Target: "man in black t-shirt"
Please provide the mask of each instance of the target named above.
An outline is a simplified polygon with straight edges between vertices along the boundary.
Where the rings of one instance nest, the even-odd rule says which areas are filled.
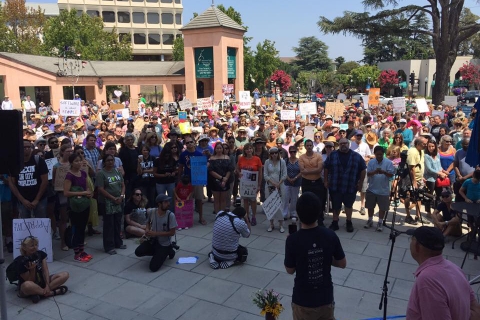
[[[306,192],[297,200],[296,210],[301,223],[301,229],[288,237],[286,241],[284,266],[288,274],[296,273],[292,298],[293,320],[306,319],[334,319],[334,307],[333,286],[331,274],[331,266],[342,268],[346,268],[346,258],[339,239],[333,230],[318,226],[317,222],[318,216],[318,209],[321,205],[318,197],[314,193]]]
[[[16,177],[9,177],[9,183],[12,192],[18,200],[18,209],[20,218],[47,218],[47,213],[46,209],[47,203],[47,197],[44,195],[48,184],[48,168],[45,162],[41,157],[32,155],[33,144],[28,140],[24,140],[24,168]]]

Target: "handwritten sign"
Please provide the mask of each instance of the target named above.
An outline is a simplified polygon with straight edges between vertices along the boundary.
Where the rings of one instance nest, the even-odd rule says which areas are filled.
[[[207,184],[207,158],[204,156],[195,156],[190,158],[191,170],[191,181],[192,185],[197,186],[203,186]]]
[[[444,111],[440,110],[433,110],[432,112],[432,116],[438,116],[443,120],[445,116],[445,115]]]
[[[58,159],[56,158],[52,158],[50,159],[45,159],[45,161],[47,165],[48,171],[49,169],[48,176],[48,180],[52,180],[53,165],[54,166],[57,162],[58,164]]]
[[[234,89],[234,85],[232,84],[223,84],[222,87],[222,93],[224,93],[228,94],[232,93]]]
[[[345,109],[345,107],[343,103],[330,102],[326,102],[325,113],[333,116],[334,119],[338,119],[338,118],[343,116]]]
[[[310,103],[301,103],[299,106],[300,114],[303,115],[307,115],[316,114],[317,112],[316,102],[312,102]]]
[[[295,120],[295,110],[281,110],[281,114],[280,116],[281,120]]]
[[[63,165],[61,163],[60,165],[56,167],[55,175],[54,188],[55,191],[63,191],[64,180],[65,180],[66,175],[70,168],[70,166],[68,163]]]
[[[13,219],[13,245],[14,243],[13,254],[14,258],[15,258],[21,255],[20,250],[21,244],[23,240],[27,237],[31,235],[37,238],[39,243],[38,250],[44,251],[47,255],[47,262],[53,262],[52,240],[51,231],[51,224],[50,219],[46,218],[33,218],[29,219]]]
[[[135,112],[133,111],[138,111],[138,99],[131,99],[129,105],[129,107],[130,111]]]
[[[364,109],[369,109],[369,105],[368,103],[369,101],[368,96],[362,96],[362,100],[364,104]]]
[[[191,133],[192,131],[190,122],[181,122],[183,123],[179,123],[179,127],[182,134],[184,134]]]
[[[79,100],[60,100],[60,115],[63,116],[72,116],[76,117],[80,116],[80,112],[81,104],[80,106],[81,101]]]
[[[239,105],[241,109],[250,109],[251,107],[250,91],[239,91]]]
[[[182,123],[186,121],[187,119],[187,113],[184,111],[180,111],[178,114],[179,118],[179,122]]]
[[[451,106],[456,106],[458,105],[457,96],[445,96],[444,99],[446,105]]]
[[[395,97],[392,99],[393,105],[393,112],[396,113],[402,113],[406,112],[405,98],[403,97]]]
[[[181,101],[179,101],[179,106],[181,110],[192,109],[193,106],[192,105],[191,101],[188,99],[184,99]]]
[[[258,176],[259,172],[255,171],[241,170],[240,189],[240,196],[243,198],[255,198],[257,193],[258,187]]]
[[[282,203],[280,195],[279,195],[277,190],[276,190],[270,194],[263,204],[262,208],[268,220],[270,220],[274,218],[274,217],[277,213],[282,207]]]
[[[112,103],[110,105],[110,109],[113,110],[120,110],[125,108],[126,107],[122,104],[118,104]]]
[[[200,98],[198,99],[197,100],[197,109],[199,110],[203,110],[210,109],[212,104],[211,99],[209,98]]]
[[[194,203],[193,199],[189,200],[181,201],[176,201],[175,204],[175,216],[178,227],[179,228],[191,228],[193,225]]]
[[[378,106],[379,102],[380,92],[380,88],[370,88],[368,98],[369,96],[369,106]]]
[[[419,98],[421,99],[415,99],[416,105],[417,105],[417,109],[419,113],[426,113],[430,112],[430,111],[427,104],[426,100],[423,98]]]
[[[306,126],[304,129],[304,135],[306,139],[314,140],[314,136],[315,128],[314,126]]]
[[[128,119],[130,116],[130,110],[127,108],[121,110],[123,111],[121,112],[122,116],[124,119]]]

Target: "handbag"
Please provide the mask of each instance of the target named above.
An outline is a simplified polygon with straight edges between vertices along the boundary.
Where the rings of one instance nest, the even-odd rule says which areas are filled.
[[[88,197],[84,196],[74,196],[69,198],[69,206],[71,211],[77,213],[85,211],[90,205],[90,200]],[[72,186],[70,190],[70,191],[75,192],[81,192],[85,190],[82,187],[78,186]]]
[[[435,182],[435,187],[441,188],[450,187],[451,182],[450,181],[449,177],[442,179],[439,177],[438,176]]]

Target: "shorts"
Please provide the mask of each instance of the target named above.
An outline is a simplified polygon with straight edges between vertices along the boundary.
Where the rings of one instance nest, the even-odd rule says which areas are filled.
[[[204,196],[203,186],[194,186],[194,199],[197,200],[203,200]]]
[[[332,210],[338,211],[341,210],[342,204],[343,203],[345,207],[346,208],[351,209],[356,199],[356,193],[348,193],[334,192],[330,192],[330,196],[332,205]]]
[[[363,179],[363,183],[362,187],[361,192],[364,193],[367,191],[368,185],[368,180],[366,176],[364,180]]]
[[[387,195],[378,195],[368,191],[366,193],[365,203],[365,207],[368,209],[374,209],[377,204],[378,206],[380,211],[388,211],[389,207],[389,196]]]
[[[334,314],[334,307],[335,307],[334,303],[314,308],[311,308],[300,306],[292,302],[291,304],[292,308],[293,318],[294,320],[311,319],[324,319],[333,320],[335,319]]]
[[[412,186],[409,175],[399,181],[398,190],[398,194],[401,199],[405,199],[409,197],[409,193],[408,191]],[[420,189],[425,187],[425,184],[423,180],[419,181],[417,181],[417,188],[421,188]]]

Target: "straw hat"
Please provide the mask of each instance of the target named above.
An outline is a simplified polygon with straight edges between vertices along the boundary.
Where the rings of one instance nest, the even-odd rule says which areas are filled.
[[[75,123],[74,128],[77,132],[78,131],[84,126],[84,123],[79,121]]]
[[[367,143],[368,144],[372,146],[376,144],[378,142],[378,138],[376,134],[374,132],[370,132],[368,133],[367,133],[365,138]]]
[[[333,136],[328,136],[327,139],[323,140],[323,143],[327,142],[331,142],[335,145],[333,146],[338,146],[338,143],[335,137]]]

